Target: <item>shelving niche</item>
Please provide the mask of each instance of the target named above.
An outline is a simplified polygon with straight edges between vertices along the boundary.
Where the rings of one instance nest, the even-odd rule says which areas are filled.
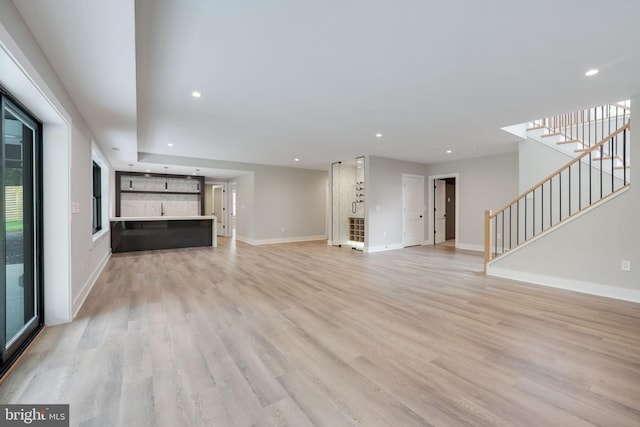
[[[349,240],[356,242],[364,242],[364,218],[349,217]]]

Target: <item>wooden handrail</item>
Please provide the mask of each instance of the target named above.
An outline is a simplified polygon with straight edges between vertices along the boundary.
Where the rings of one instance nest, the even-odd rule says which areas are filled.
[[[592,152],[599,148],[607,142],[626,130],[630,129],[630,119],[625,125],[603,139],[579,156],[575,158],[570,162],[566,164],[560,169],[556,171],[533,186],[528,190],[524,192],[519,196],[492,213],[491,218],[496,216],[503,212],[511,206],[528,195],[530,193],[538,189],[548,181],[557,176],[565,170],[581,160]]]
[[[490,226],[491,210],[485,210],[484,215],[484,273],[487,274],[487,268],[488,264],[491,260],[491,256],[490,249],[491,251],[490,232]]]

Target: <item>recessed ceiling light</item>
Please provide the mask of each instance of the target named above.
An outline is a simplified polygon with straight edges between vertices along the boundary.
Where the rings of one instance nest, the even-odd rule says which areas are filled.
[[[599,73],[599,70],[597,69],[589,69],[585,74],[585,76],[593,76]]]
[[[300,160],[300,159],[296,157],[295,159],[294,157],[294,162],[299,162]]]
[[[451,154],[452,152],[452,150],[446,150],[447,155],[448,154]]]
[[[200,92],[196,91],[194,91],[193,93],[192,91],[192,96],[196,98],[200,98],[202,96]]]
[[[377,133],[375,136],[378,138],[381,138],[382,136],[382,134],[381,133]]]
[[[173,147],[173,143],[168,143],[169,148],[170,147]]]

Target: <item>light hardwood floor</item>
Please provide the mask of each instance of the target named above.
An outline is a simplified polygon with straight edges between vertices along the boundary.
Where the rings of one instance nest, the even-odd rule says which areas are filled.
[[[640,426],[640,305],[482,276],[482,256],[445,247],[418,247],[372,254],[330,247],[318,242],[254,247],[221,239],[218,250],[203,248],[113,255],[75,322],[47,329],[19,366],[0,387],[0,402],[71,404],[71,425],[90,426],[392,426],[589,426]]]

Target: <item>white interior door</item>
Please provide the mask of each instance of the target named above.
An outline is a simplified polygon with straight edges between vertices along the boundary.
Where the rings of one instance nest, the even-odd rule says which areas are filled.
[[[403,174],[403,247],[419,245],[423,242],[424,226],[424,177],[415,175],[409,175]]]
[[[441,243],[445,241],[446,221],[446,181],[436,178],[434,187],[435,195],[434,194],[435,208],[435,231],[434,235],[436,244]]]

